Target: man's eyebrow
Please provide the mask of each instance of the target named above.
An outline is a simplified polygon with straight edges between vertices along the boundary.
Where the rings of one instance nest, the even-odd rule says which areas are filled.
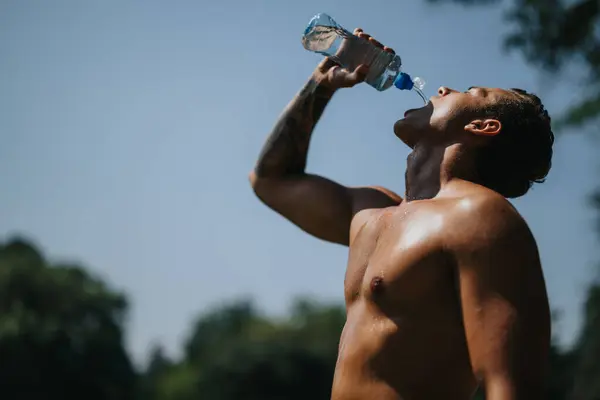
[[[485,88],[477,86],[472,86],[468,88],[466,92],[469,92],[474,89],[478,91],[478,94],[484,97],[487,97],[488,93],[488,92]]]

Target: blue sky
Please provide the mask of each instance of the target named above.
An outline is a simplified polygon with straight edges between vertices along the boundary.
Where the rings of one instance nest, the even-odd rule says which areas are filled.
[[[470,85],[520,87],[537,92],[555,114],[578,95],[568,85],[545,81],[518,57],[501,52],[501,35],[507,31],[499,8],[476,10],[452,6],[429,6],[420,1],[250,1],[75,1],[29,2],[13,0],[0,3],[0,181],[5,189],[0,199],[0,233],[4,239],[16,233],[32,238],[53,258],[79,261],[130,295],[132,305],[127,340],[129,348],[139,361],[151,342],[160,341],[175,355],[195,315],[224,300],[251,294],[267,312],[282,314],[293,297],[304,293],[328,301],[341,301],[347,249],[311,238],[256,201],[246,180],[265,138],[282,109],[303,84],[320,57],[304,50],[299,40],[305,24],[316,12],[327,12],[348,29],[359,26],[401,54],[407,72],[427,79],[426,93],[431,96],[441,84],[465,90]],[[560,136],[555,147],[554,165],[547,182],[514,203],[530,224],[540,248],[552,305],[563,310],[563,321],[554,328],[566,344],[573,339],[580,319],[580,302],[598,256],[586,196],[598,181],[594,151],[598,144],[582,135]],[[406,109],[420,105],[417,95],[392,89],[382,93],[364,85],[338,93],[317,128],[309,158],[309,169],[349,185],[380,184],[403,193],[407,148],[392,135],[392,125]]]

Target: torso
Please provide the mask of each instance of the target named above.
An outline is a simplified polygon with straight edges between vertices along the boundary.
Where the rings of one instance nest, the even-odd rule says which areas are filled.
[[[347,321],[342,334],[331,399],[337,400],[364,399],[468,399],[476,388],[476,381],[471,371],[451,258],[444,250],[444,235],[461,227],[448,227],[446,214],[449,208],[448,200],[407,202],[397,207],[375,210],[365,210],[355,216],[344,287],[347,310]]]

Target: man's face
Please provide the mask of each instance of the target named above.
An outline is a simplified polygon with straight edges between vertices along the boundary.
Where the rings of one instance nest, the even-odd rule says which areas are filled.
[[[431,97],[429,103],[421,108],[406,111],[404,118],[396,122],[394,126],[394,133],[406,144],[412,148],[423,139],[435,143],[440,143],[465,140],[472,135],[473,130],[468,128],[474,120],[484,124],[485,120],[478,120],[478,111],[508,96],[513,97],[519,96],[516,93],[502,89],[492,88],[473,87],[464,92],[460,92],[446,87],[441,87],[438,91],[438,95]]]

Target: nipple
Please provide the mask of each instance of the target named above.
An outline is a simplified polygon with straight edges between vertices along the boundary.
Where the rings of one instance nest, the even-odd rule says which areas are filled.
[[[372,278],[370,285],[370,289],[372,293],[376,293],[380,292],[383,288],[383,278],[379,276]]]

